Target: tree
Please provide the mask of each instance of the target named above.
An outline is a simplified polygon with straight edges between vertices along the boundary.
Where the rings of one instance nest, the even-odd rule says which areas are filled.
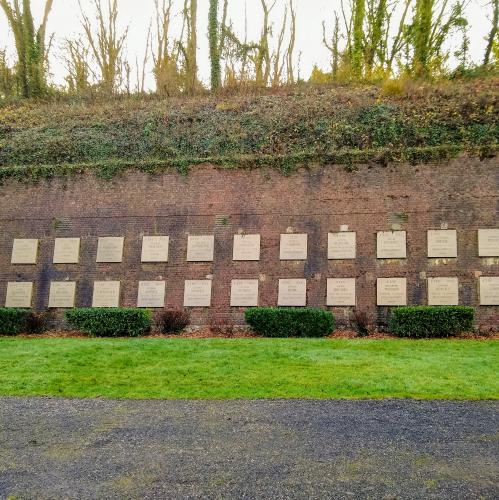
[[[179,42],[179,46],[184,56],[185,92],[190,95],[194,94],[198,88],[197,69],[197,0],[185,0],[184,7],[184,20],[187,30],[187,39],[185,48],[182,42]]]
[[[413,22],[408,28],[407,33],[408,42],[412,48],[412,62],[411,66],[412,72],[416,77],[425,78],[429,77],[441,69],[443,64],[448,57],[448,53],[444,51],[443,46],[449,35],[454,29],[464,26],[468,23],[463,15],[463,3],[459,1],[452,5],[448,13],[449,0],[416,0]]]
[[[365,0],[354,0],[353,9],[353,25],[352,48],[351,58],[352,72],[353,76],[357,79],[362,78],[363,64],[363,35],[364,37],[363,29],[365,14]]]
[[[122,33],[118,33],[117,21],[118,17],[118,11],[117,0],[108,0],[107,5],[107,10],[105,11],[101,0],[93,0],[97,22],[97,26],[95,31],[89,18],[84,12],[80,2],[80,9],[82,16],[82,25],[87,43],[99,70],[99,85],[104,92],[110,94],[116,92],[125,79],[124,45],[127,37],[128,27]]]
[[[6,50],[0,50],[0,98],[6,98],[10,97],[14,95],[15,87],[15,77],[14,72],[8,63],[6,54]]]
[[[64,54],[63,58],[65,63],[67,74],[65,78],[67,83],[69,92],[81,95],[87,93],[91,86],[89,77],[94,76],[89,61],[89,48],[80,40],[75,40],[67,39],[63,47]]]
[[[499,9],[499,0],[492,0],[491,4],[493,9],[492,24],[491,29],[488,35],[486,40],[487,40],[485,53],[483,63],[485,67],[490,64],[491,56],[493,52],[493,47],[498,44],[498,37]]]
[[[179,69],[179,57],[180,55],[179,42],[170,40],[170,25],[172,13],[172,6],[173,0],[162,0],[160,5],[159,0],[155,0],[156,22],[156,28],[154,36],[151,39],[151,50],[153,65],[153,74],[155,79],[156,89],[156,93],[163,95],[173,95],[179,93],[182,87],[181,76]],[[153,38],[155,42],[153,47]]]
[[[36,30],[31,8],[30,0],[22,0],[22,9],[19,0],[0,0],[0,4],[7,18],[8,23],[14,35],[17,58],[17,63],[15,69],[15,74],[22,97],[43,97],[47,92],[48,53],[51,45],[46,46],[46,29],[49,15],[53,4],[53,0],[46,0],[41,24]]]

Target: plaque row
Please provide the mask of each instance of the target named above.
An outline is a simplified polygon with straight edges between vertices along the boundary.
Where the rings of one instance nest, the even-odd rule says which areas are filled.
[[[456,277],[427,278],[428,305],[459,305],[459,283]],[[327,278],[326,306],[342,307],[356,306],[356,278]],[[407,305],[407,278],[377,278],[377,306],[400,306]],[[259,305],[259,279],[237,279],[231,281],[230,307],[252,307]],[[278,306],[306,306],[307,284],[305,279],[279,279],[278,290]],[[184,284],[184,307],[211,307],[212,280],[202,280],[186,280]],[[152,308],[163,308],[165,303],[166,281],[139,281],[137,300],[137,307]],[[94,281],[92,307],[120,307],[120,281]],[[48,308],[71,308],[75,306],[76,282],[71,281],[51,282]],[[33,282],[8,282],[5,307],[30,308],[32,300]],[[499,277],[479,277],[479,290],[480,306],[499,305]]]
[[[427,230],[427,254],[429,258],[457,258],[457,230]],[[407,255],[406,231],[382,231],[377,233],[377,259],[406,259]],[[356,259],[356,232],[344,232],[328,233],[328,259],[335,260]],[[308,234],[282,234],[280,238],[280,260],[306,260],[308,255]],[[214,235],[188,235],[187,262],[209,262],[214,260]],[[233,261],[260,261],[260,234],[234,235],[233,248]],[[169,236],[144,236],[142,242],[141,262],[148,263],[168,262]],[[119,263],[123,261],[124,237],[100,237],[98,241],[96,263]],[[80,252],[80,238],[55,238],[53,263],[58,264],[78,263]],[[38,239],[14,239],[11,260],[11,264],[36,264],[38,251]],[[478,229],[478,257],[499,257],[499,229]]]

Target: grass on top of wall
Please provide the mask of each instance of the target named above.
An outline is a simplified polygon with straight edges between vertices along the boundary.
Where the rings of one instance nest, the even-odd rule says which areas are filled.
[[[236,398],[409,398],[434,399],[499,399],[499,342],[492,340],[391,340],[298,339],[34,339],[0,337],[0,396],[39,396],[172,399],[185,398],[231,399]]]

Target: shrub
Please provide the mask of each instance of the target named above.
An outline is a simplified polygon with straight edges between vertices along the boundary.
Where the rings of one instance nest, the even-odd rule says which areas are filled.
[[[179,310],[168,310],[161,312],[158,318],[157,323],[161,332],[167,334],[177,334],[182,332],[190,323],[190,316],[187,311]]]
[[[39,334],[44,332],[49,329],[49,322],[51,318],[51,312],[34,312],[28,311],[26,317],[26,332],[32,334]]]
[[[359,337],[364,337],[369,335],[369,322],[367,313],[364,311],[355,310],[351,316],[351,322],[352,326],[357,333]]]
[[[143,309],[133,308],[75,308],[66,312],[66,319],[71,327],[76,329],[90,334],[90,335],[102,337],[114,337],[127,336],[134,337],[139,336],[150,330],[152,322],[152,316],[151,311]]]
[[[27,316],[31,312],[25,309],[9,308],[0,308],[0,334],[7,335],[15,335],[22,332],[26,331],[27,323]]]
[[[390,320],[389,327],[391,332],[400,337],[427,338],[439,338],[452,336],[462,332],[470,331],[473,329],[474,317],[474,308],[465,306],[411,306],[407,307],[400,307],[393,310]]]
[[[320,309],[306,308],[252,308],[246,310],[245,315],[246,322],[258,333],[266,337],[323,337],[328,335],[335,329],[335,321],[332,313]]]

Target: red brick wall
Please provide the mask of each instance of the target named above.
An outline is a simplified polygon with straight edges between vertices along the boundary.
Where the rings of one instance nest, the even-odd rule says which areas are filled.
[[[4,304],[7,281],[35,281],[33,306],[42,310],[47,306],[50,281],[69,279],[77,281],[77,306],[91,306],[93,280],[118,279],[122,281],[122,306],[136,305],[138,281],[166,279],[167,283],[166,304],[167,308],[182,308],[184,280],[213,277],[212,308],[192,310],[193,323],[206,324],[212,316],[230,315],[237,323],[242,322],[242,309],[229,308],[231,279],[260,278],[260,306],[277,305],[278,278],[307,277],[307,305],[325,307],[327,277],[357,277],[358,308],[367,311],[373,320],[386,321],[388,310],[376,306],[376,277],[407,277],[409,304],[426,304],[426,277],[458,276],[460,304],[476,306],[480,325],[496,327],[499,323],[499,307],[478,307],[478,275],[499,276],[499,259],[478,258],[477,228],[499,228],[499,164],[497,159],[485,160],[459,158],[447,164],[414,166],[402,165],[385,167],[364,165],[351,173],[341,166],[316,167],[301,170],[287,177],[273,170],[222,170],[208,166],[195,168],[186,178],[174,172],[158,176],[134,172],[126,173],[110,182],[87,175],[78,178],[23,185],[13,182],[0,187],[0,304]],[[440,229],[442,224],[458,230],[458,258],[445,261],[426,258],[427,229]],[[408,259],[384,261],[376,259],[376,231],[393,229],[393,223],[407,231]],[[357,232],[357,259],[353,261],[327,261],[327,233],[339,230],[340,225],[348,225],[350,230]],[[289,229],[308,234],[308,260],[301,262],[279,262],[279,237]],[[240,231],[261,234],[262,248],[260,262],[232,262],[232,238]],[[141,236],[152,234],[170,235],[169,263],[164,264],[140,264]],[[215,235],[215,259],[213,263],[186,263],[187,233]],[[97,264],[95,260],[98,236],[125,236],[124,262],[120,264]],[[76,265],[53,265],[52,257],[54,237],[81,237],[80,263]],[[40,238],[38,265],[10,265],[12,239],[16,238]],[[341,324],[350,314],[350,308],[333,308]]]

